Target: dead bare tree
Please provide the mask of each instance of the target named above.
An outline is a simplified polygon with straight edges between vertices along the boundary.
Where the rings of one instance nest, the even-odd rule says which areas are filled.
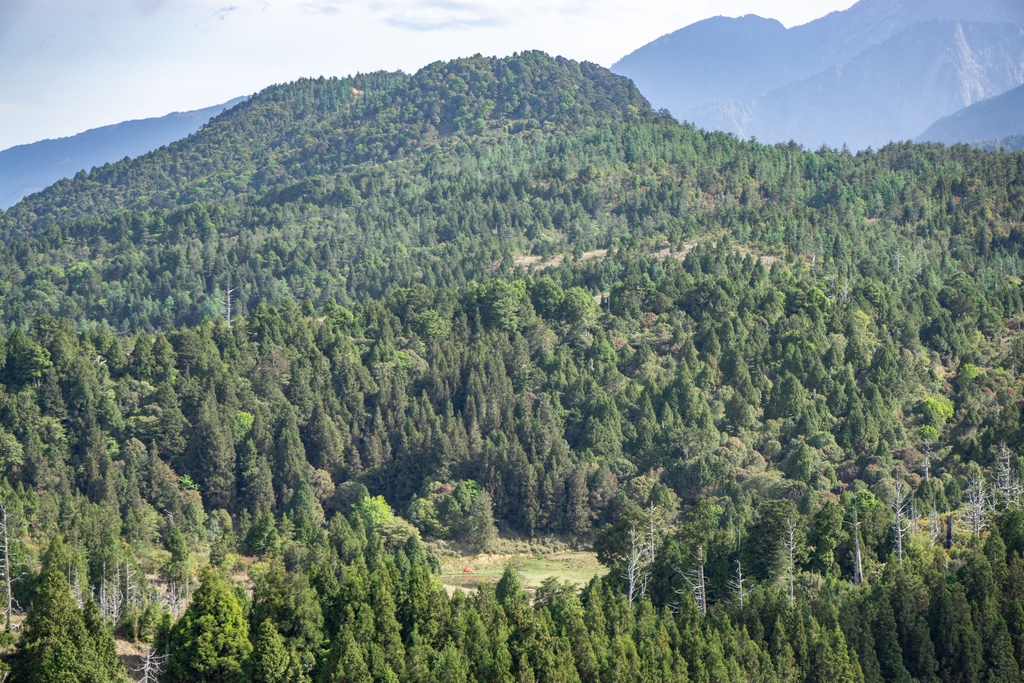
[[[168,658],[168,654],[160,655],[154,654],[153,648],[145,645],[145,654],[139,667],[135,669],[136,673],[141,674],[140,683],[153,683],[160,680],[160,676],[162,669]]]
[[[707,606],[707,598],[705,578],[705,564],[706,560],[703,546],[698,546],[695,555],[696,566],[691,572],[685,572],[678,568],[674,570],[686,580],[689,586],[688,592],[691,594],[701,616],[706,616]],[[682,591],[676,590],[675,592],[679,595]]]
[[[6,502],[0,500],[0,534],[2,534],[3,554],[3,579],[5,587],[5,611],[6,629],[9,633],[11,629],[11,618],[13,607],[10,550],[9,525],[9,517]]]
[[[728,582],[728,586],[736,592],[739,606],[742,610],[744,598],[747,593],[746,589],[744,587],[744,578],[741,563],[737,558],[736,563],[737,567],[736,574],[736,578]]]
[[[897,555],[901,565],[903,561],[903,551],[904,541],[910,529],[910,522],[908,518],[909,493],[907,485],[901,480],[897,479],[895,482],[895,495],[892,503],[892,507],[895,517],[893,526],[895,537]]]
[[[1001,444],[997,457],[995,472],[995,491],[999,504],[1005,509],[1021,507],[1022,486],[1013,463],[1013,455],[1004,440]]]
[[[230,287],[230,277],[228,283],[224,299],[217,298],[218,303],[222,306],[225,319],[228,327],[231,327],[232,309],[232,296],[237,289]]]
[[[797,520],[791,515],[787,518],[786,525],[786,530],[783,539],[783,544],[787,560],[787,568],[789,587],[789,605],[791,609],[794,605],[794,579],[795,553],[803,546],[797,540],[796,534],[797,526]]]
[[[987,527],[987,519],[989,508],[989,498],[983,478],[977,475],[972,475],[969,479],[966,493],[967,507],[966,512],[973,536],[978,537],[983,529]]]
[[[854,584],[859,585],[863,580],[862,560],[859,542],[859,527],[861,523],[858,519],[858,509],[855,501],[853,509],[853,513],[854,517],[853,522],[844,522],[853,527],[854,547],[855,551]]]
[[[930,537],[933,542],[939,542],[942,540],[944,532],[943,533],[942,523],[935,503],[933,500],[931,506],[931,511],[929,515],[929,533]]]
[[[653,543],[648,541],[642,534],[638,534],[634,524],[630,530],[631,549],[621,576],[626,580],[628,588],[627,599],[628,604],[631,609],[636,600],[646,595],[647,587],[651,577],[649,567],[653,560]]]
[[[922,467],[924,474],[925,480],[927,483],[930,479],[930,461],[932,454],[932,450],[930,444],[926,443],[924,445],[924,453],[922,459]]]

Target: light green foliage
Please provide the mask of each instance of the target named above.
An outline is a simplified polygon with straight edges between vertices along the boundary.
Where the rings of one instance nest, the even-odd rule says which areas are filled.
[[[394,516],[391,508],[385,500],[383,496],[365,497],[358,504],[357,509],[365,524],[370,528],[374,528],[379,527],[393,520]]]

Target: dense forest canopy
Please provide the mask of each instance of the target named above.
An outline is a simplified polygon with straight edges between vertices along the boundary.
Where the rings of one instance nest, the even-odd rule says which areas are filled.
[[[166,680],[348,681],[635,680],[1018,680],[1024,661],[1024,519],[1021,496],[1024,155],[908,143],[864,153],[759,144],[688,127],[652,110],[629,82],[591,65],[527,53],[502,60],[477,57],[432,65],[412,76],[382,73],[269,87],[182,142],[57,184],[0,215],[0,309],[5,332],[0,350],[0,527],[9,610],[32,605],[9,661],[16,680],[109,680],[122,676],[110,631],[144,645],[143,669]],[[583,589],[549,581],[529,601],[511,570],[495,588],[449,598],[433,575],[442,547],[491,552],[510,539],[591,547],[611,571]]]

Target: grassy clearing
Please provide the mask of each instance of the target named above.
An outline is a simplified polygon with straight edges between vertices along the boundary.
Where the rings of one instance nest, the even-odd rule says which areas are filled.
[[[522,585],[531,595],[548,577],[554,577],[560,582],[567,581],[582,587],[595,576],[605,574],[608,570],[598,562],[594,553],[583,551],[563,551],[547,554],[479,555],[447,558],[442,564],[442,573],[439,578],[443,584],[474,590],[482,583],[496,583],[501,577],[507,565],[511,564],[518,571]],[[473,572],[464,572],[467,567]]]

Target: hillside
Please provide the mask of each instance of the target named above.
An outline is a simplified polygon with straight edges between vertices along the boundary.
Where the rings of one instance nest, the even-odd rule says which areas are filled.
[[[1009,136],[1005,138],[990,140],[982,140],[974,143],[976,147],[990,151],[1024,151],[1024,135],[1018,135],[1014,136]]]
[[[749,16],[733,19],[717,17],[678,30],[634,51],[611,68],[633,79],[655,107],[669,109],[678,118],[708,129],[721,128],[747,138],[752,135],[767,142],[786,142],[791,139],[814,149],[823,142],[839,147],[844,141],[856,149],[908,138],[938,118],[975,101],[983,93],[989,97],[1022,83],[1024,68],[1017,54],[1018,34],[998,25],[1024,27],[1024,9],[1011,0],[925,2],[921,0],[862,0],[850,8],[788,30],[772,20]],[[938,26],[945,22],[976,25],[969,40]],[[863,129],[850,133],[850,123]],[[886,112],[885,118],[873,114],[880,109]],[[915,92],[905,94],[903,85]],[[809,106],[815,116],[805,115]]]
[[[869,153],[765,145],[695,128],[653,111],[631,82],[598,67],[530,52],[504,59],[476,57],[431,65],[413,75],[380,73],[272,86],[167,148],[62,181],[0,215],[0,321],[0,532],[11,539],[12,600],[31,607],[0,663],[13,680],[121,680],[114,632],[172,683],[200,680],[316,681],[972,680],[995,670],[1015,681],[1024,665],[1023,344],[1024,156],[931,144],[893,144]],[[593,553],[608,573],[588,567],[586,587],[530,575],[532,602],[511,565],[495,584],[483,571],[471,596],[440,585],[441,567],[493,567],[499,555],[537,568],[568,547]]]
[[[42,189],[63,178],[70,178],[78,172],[126,158],[133,158],[183,138],[197,131],[212,118],[245,99],[237,98],[224,104],[194,111],[173,113],[162,117],[131,121],[93,129],[70,137],[16,146],[0,152],[0,211],[9,208],[26,196]]]
[[[993,141],[1014,136],[1024,135],[1024,120],[1021,115],[1024,110],[1024,86],[1019,86],[1002,94],[976,103],[935,122],[915,139],[920,142],[939,142],[949,145],[961,142]]]

